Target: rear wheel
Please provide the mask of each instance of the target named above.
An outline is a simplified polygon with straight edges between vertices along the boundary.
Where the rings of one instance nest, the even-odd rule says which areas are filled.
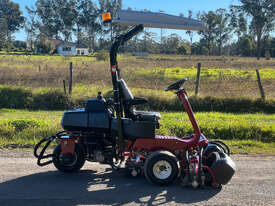
[[[144,172],[146,179],[150,182],[154,184],[163,185],[167,185],[171,183],[177,178],[179,173],[179,169],[177,161],[177,159],[171,152],[165,151],[157,151],[153,153],[146,159],[144,168]]]
[[[85,162],[85,152],[83,148],[80,144],[75,144],[75,155],[69,154],[67,154],[63,155],[61,151],[61,144],[59,144],[55,149],[53,153],[53,163],[54,165],[59,171],[68,173],[73,172],[79,171],[83,166]]]

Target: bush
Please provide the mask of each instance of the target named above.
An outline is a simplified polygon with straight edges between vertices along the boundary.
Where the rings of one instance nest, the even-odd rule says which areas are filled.
[[[9,108],[20,109],[24,108],[31,109],[56,110],[62,110],[74,107],[85,107],[88,98],[84,97],[70,98],[69,96],[65,95],[63,91],[59,89],[40,89],[33,93],[29,89],[7,86],[0,86],[0,108]],[[202,111],[208,112],[212,111],[232,113],[256,113],[261,112],[270,114],[275,113],[275,100],[269,100],[263,101],[260,99],[234,98],[196,97],[190,97],[189,100],[195,112]],[[168,111],[184,111],[184,107],[177,97],[172,97],[161,91],[147,90],[134,90],[135,96],[147,98],[149,103],[142,105],[138,105],[136,109],[145,110]],[[104,98],[112,97],[112,91],[104,91]]]
[[[100,50],[99,52],[95,54],[96,60],[99,61],[107,61],[109,57],[109,55],[108,51],[104,50]]]
[[[21,108],[25,108],[29,107],[29,104],[32,97],[32,92],[24,88],[15,87],[7,86],[0,86],[0,99],[1,99],[0,103],[0,107],[3,108],[15,108],[19,109]]]
[[[15,120],[9,121],[9,124],[14,127],[15,131],[23,131],[24,129],[38,127],[40,126],[40,123],[38,121],[34,120],[19,119]]]
[[[177,54],[180,54],[185,55],[190,54],[190,45],[187,43],[183,42],[180,46],[177,47]]]
[[[190,97],[189,100],[193,110],[196,112],[200,112],[203,111],[208,112],[212,111],[232,113],[257,113],[259,112],[273,114],[271,113],[275,113],[275,101],[269,100],[263,101],[260,99],[255,100],[251,99],[241,98],[223,98],[207,97],[203,98],[197,97]],[[184,106],[178,99],[177,97],[173,98],[162,98],[157,96],[151,95],[143,96],[149,100],[148,104],[138,106],[138,109],[154,110],[163,111],[184,111]]]
[[[271,59],[271,55],[269,50],[266,50],[265,54],[265,58],[266,60],[270,60]]]
[[[33,95],[33,99],[31,104],[30,105],[30,109],[36,109],[55,110],[63,110],[69,108],[72,104],[68,96],[67,96],[60,90],[49,90],[41,93],[35,94]]]

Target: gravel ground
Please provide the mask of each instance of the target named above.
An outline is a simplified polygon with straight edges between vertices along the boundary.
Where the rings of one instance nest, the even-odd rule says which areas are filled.
[[[253,205],[275,205],[275,156],[253,155],[233,155],[232,157],[237,165],[237,172],[229,184],[224,186],[221,190],[211,189],[195,189],[181,187],[179,182],[167,187],[161,187],[148,184],[144,177],[131,178],[118,173],[112,173],[109,166],[86,162],[85,166],[79,173],[71,174],[64,174],[60,173],[51,165],[44,167],[38,167],[31,151],[13,150],[0,150],[0,205],[3,206],[39,205],[52,206],[56,205],[60,206],[93,205],[198,205],[202,206]]]

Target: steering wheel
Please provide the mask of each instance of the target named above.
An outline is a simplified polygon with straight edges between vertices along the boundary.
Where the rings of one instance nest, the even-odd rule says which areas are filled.
[[[177,82],[170,85],[165,89],[165,91],[176,90],[180,89],[180,87],[185,83],[183,82],[187,81],[187,78],[183,78],[185,79],[182,79],[178,81]]]

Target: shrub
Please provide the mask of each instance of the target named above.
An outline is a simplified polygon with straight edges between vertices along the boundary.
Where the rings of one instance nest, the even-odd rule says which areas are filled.
[[[29,106],[29,103],[31,99],[32,95],[31,91],[28,90],[24,88],[15,87],[7,86],[0,86],[0,99],[1,99],[0,103],[0,107],[3,108],[17,108],[17,109],[21,108],[25,108]]]
[[[271,56],[270,51],[268,50],[266,50],[265,54],[265,58],[266,60],[270,60]]]
[[[207,97],[203,98],[197,97],[190,97],[189,100],[193,110],[196,112],[203,111],[207,112],[212,111],[232,113],[254,113],[261,112],[270,114],[275,113],[275,101],[269,100],[263,101],[260,99],[255,100],[243,98],[223,98]],[[153,95],[143,96],[149,100],[148,104],[138,106],[138,109],[154,110],[163,111],[183,111],[184,107],[177,97],[171,98],[164,98]]]
[[[38,121],[34,120],[18,119],[10,121],[9,120],[9,124],[15,128],[15,131],[21,131],[25,129],[30,128],[39,127],[40,125],[40,123]]]
[[[96,60],[99,61],[107,61],[109,57],[109,55],[108,51],[104,50],[100,50],[99,52],[95,54]]]
[[[69,108],[72,104],[68,96],[67,96],[60,90],[49,90],[41,93],[34,94],[32,102],[30,106],[30,109],[37,109],[56,110],[63,110]]]
[[[188,43],[184,42],[179,46],[177,48],[177,54],[181,54],[185,55],[190,54],[190,45]]]

